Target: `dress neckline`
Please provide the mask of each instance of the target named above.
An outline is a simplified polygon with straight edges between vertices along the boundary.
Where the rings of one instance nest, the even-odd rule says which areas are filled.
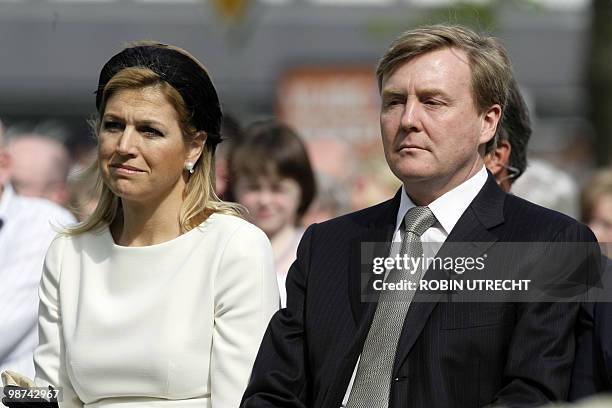
[[[212,213],[200,224],[194,228],[172,239],[151,245],[141,246],[125,246],[116,244],[110,231],[110,227],[108,225],[104,227],[102,231],[103,233],[104,239],[108,241],[113,249],[124,251],[133,251],[153,249],[161,248],[166,246],[170,246],[188,239],[190,237],[201,231],[213,218],[217,216],[217,213]]]

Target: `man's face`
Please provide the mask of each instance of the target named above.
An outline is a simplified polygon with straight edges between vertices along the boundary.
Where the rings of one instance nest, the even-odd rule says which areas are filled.
[[[8,183],[10,174],[10,159],[8,153],[4,149],[0,144],[0,194],[2,190],[2,185]]]
[[[471,72],[466,54],[461,50],[445,48],[415,57],[383,77],[382,85],[381,130],[385,157],[392,171],[408,188],[415,187],[434,192],[433,199],[460,184],[481,169],[483,162],[484,144],[494,136],[501,110],[497,104],[484,114],[478,114],[471,93]]]
[[[10,175],[10,181],[16,192],[20,195],[28,197],[41,197],[62,205],[66,203],[67,197],[65,173],[63,169],[67,164],[69,159],[64,147],[58,143],[42,137],[32,137],[26,136],[12,140],[7,149],[13,160]]]

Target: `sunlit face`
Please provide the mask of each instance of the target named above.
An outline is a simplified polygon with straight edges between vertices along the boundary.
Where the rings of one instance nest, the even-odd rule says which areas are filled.
[[[471,71],[466,54],[461,50],[445,48],[420,55],[408,61],[384,77],[382,83],[381,131],[386,160],[394,174],[407,186],[425,183],[429,189],[444,192],[458,185],[482,167],[483,163],[484,144],[493,137],[501,111],[498,105],[494,105],[490,110],[482,114],[477,112],[471,93]]]
[[[234,191],[237,201],[248,209],[251,221],[260,228],[270,237],[286,227],[295,225],[301,197],[301,190],[299,184],[292,178],[274,178],[266,176],[251,177],[241,176],[237,181]]]
[[[177,112],[157,87],[142,88],[119,91],[108,98],[99,133],[99,155],[100,169],[105,183],[115,194],[127,202],[146,203],[153,203],[168,199],[173,200],[181,200],[187,177],[184,168],[187,161],[196,162],[202,147],[196,143],[185,144]]]
[[[591,220],[589,224],[597,239],[601,243],[612,243],[612,192],[599,197],[593,209]]]

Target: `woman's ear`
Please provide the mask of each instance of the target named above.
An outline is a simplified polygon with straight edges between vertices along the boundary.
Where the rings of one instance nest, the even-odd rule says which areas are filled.
[[[207,139],[207,133],[204,131],[198,131],[192,138],[188,145],[188,148],[186,160],[187,162],[196,163],[200,157],[203,151],[205,143]]]

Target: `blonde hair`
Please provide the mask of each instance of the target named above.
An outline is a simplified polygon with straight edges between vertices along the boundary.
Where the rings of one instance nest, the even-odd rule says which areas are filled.
[[[597,204],[601,197],[612,193],[612,168],[606,168],[598,171],[589,179],[583,188],[580,199],[581,205],[581,215],[583,222],[588,223],[592,220],[593,212]]]
[[[242,217],[244,213],[243,207],[234,203],[225,202],[218,197],[214,189],[215,175],[215,162],[214,158],[215,144],[207,141],[204,146],[200,157],[193,167],[194,172],[189,178],[185,188],[184,197],[179,216],[179,224],[183,233],[196,227],[213,213],[219,213]],[[123,90],[151,87],[157,87],[177,111],[184,140],[188,140],[196,135],[196,130],[191,121],[191,115],[180,93],[166,82],[161,79],[159,75],[150,69],[142,67],[129,67],[121,70],[109,80],[103,91],[103,98],[96,118],[92,123],[94,134],[98,135],[106,104],[111,95]],[[99,169],[99,160],[97,160],[85,171],[85,177],[96,172],[96,191],[99,195],[100,199],[93,213],[87,219],[73,227],[67,228],[65,232],[70,235],[76,235],[111,225],[116,219],[122,215],[120,198],[116,196],[104,182]]]

